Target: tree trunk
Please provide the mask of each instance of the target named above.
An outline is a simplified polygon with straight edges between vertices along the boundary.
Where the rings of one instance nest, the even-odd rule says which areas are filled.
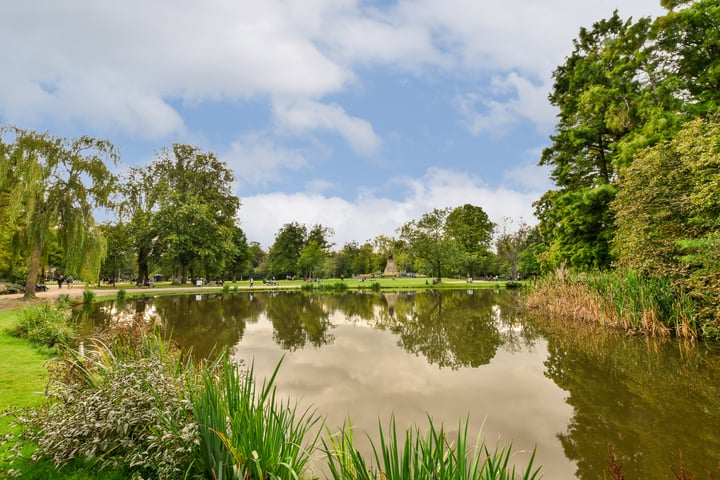
[[[37,280],[40,268],[40,261],[42,252],[41,245],[41,239],[39,234],[36,234],[34,239],[28,274],[26,281],[24,299],[28,300],[36,297],[35,296]]]
[[[138,266],[138,281],[142,286],[149,281],[148,255],[144,248],[138,251],[138,258],[137,262]]]

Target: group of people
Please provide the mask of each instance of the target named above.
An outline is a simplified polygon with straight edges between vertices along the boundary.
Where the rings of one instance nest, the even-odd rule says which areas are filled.
[[[67,286],[67,288],[72,288],[73,280],[74,279],[70,276],[66,278],[61,274],[60,274],[57,279],[58,287],[61,289],[64,282]]]

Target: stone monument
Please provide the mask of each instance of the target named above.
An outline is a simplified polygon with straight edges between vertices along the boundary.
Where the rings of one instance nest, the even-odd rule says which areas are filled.
[[[392,253],[389,253],[388,256],[387,263],[385,269],[383,273],[383,276],[395,276],[395,277],[399,276],[399,272],[395,263],[393,259]]]

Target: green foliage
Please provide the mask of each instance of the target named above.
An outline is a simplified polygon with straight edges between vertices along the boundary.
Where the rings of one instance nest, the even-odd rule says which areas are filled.
[[[42,259],[46,255],[52,242],[57,241],[64,255],[64,269],[67,274],[79,275],[85,278],[96,278],[105,250],[105,242],[100,232],[95,229],[93,210],[97,207],[111,207],[110,197],[116,188],[116,180],[107,163],[116,164],[119,158],[114,146],[108,142],[84,136],[69,140],[10,127],[1,127],[0,135],[0,196],[8,201],[0,201],[0,224],[13,229],[16,248],[27,259],[29,267],[26,282],[26,297],[33,297]]]
[[[482,441],[472,448],[467,443],[467,422],[459,424],[457,437],[454,442],[449,441],[442,425],[438,430],[429,417],[429,432],[424,436],[419,428],[407,430],[404,437],[398,435],[393,416],[387,433],[379,423],[379,440],[378,445],[371,441],[374,461],[370,464],[358,451],[354,444],[352,426],[346,424],[338,434],[329,437],[329,441],[323,441],[331,479],[386,480],[411,479],[415,480],[434,479],[452,480],[457,479],[498,480],[518,478],[516,467],[510,464],[512,446],[504,447],[496,446],[492,453]],[[533,479],[540,478],[540,468],[533,469],[535,453],[533,452],[526,469],[518,475],[523,479]]]
[[[88,462],[100,469],[123,469],[133,473],[133,478],[181,478],[193,469],[196,431],[186,393],[193,386],[194,368],[158,336],[148,334],[147,325],[140,325],[141,319],[133,319],[134,323],[107,334],[103,340],[96,339],[86,355],[70,350],[50,365],[49,400],[38,408],[18,415],[17,420],[22,429],[21,440],[37,445],[28,459],[34,462],[47,459],[58,469],[73,461]],[[23,441],[16,444],[18,459],[26,458],[21,454]]]
[[[298,274],[297,266],[304,247],[307,234],[307,227],[296,222],[292,222],[283,226],[276,235],[275,240],[268,253],[268,258],[271,273],[277,276],[294,275]]]
[[[127,297],[127,291],[124,289],[119,289],[117,293],[117,301],[121,303],[125,301]]]
[[[222,273],[227,265],[237,260],[242,246],[238,240],[238,230],[235,223],[239,200],[232,192],[234,177],[232,170],[212,153],[202,151],[196,147],[175,143],[171,148],[161,149],[156,160],[145,168],[132,168],[126,178],[123,189],[126,198],[122,206],[123,218],[128,221],[132,243],[137,256],[139,281],[149,281],[149,264],[152,259],[165,263],[177,281],[184,281],[188,269],[196,269],[209,276]]]
[[[14,337],[25,338],[37,345],[49,347],[69,344],[76,336],[74,327],[69,324],[70,310],[61,305],[54,305],[46,303],[31,306],[19,312],[17,322],[10,332]]]
[[[283,225],[276,235],[275,240],[268,253],[267,258],[271,275],[281,278],[287,276],[303,276],[307,278],[311,278],[316,275],[317,271],[329,254],[328,252],[331,245],[329,238],[334,232],[330,228],[317,224],[308,231],[307,226],[295,222]]]
[[[720,328],[720,317],[717,312],[720,304],[718,238],[720,228],[720,119],[689,121],[672,140],[643,151],[624,173],[619,194],[612,204],[618,228],[614,246],[621,266],[669,277],[698,303],[699,322],[709,328]]]
[[[523,221],[520,221],[516,228],[513,229],[511,220],[506,218],[496,239],[496,249],[497,253],[496,260],[499,264],[500,272],[504,275],[508,276],[512,279],[517,279],[519,275],[523,275],[537,273],[539,268],[537,264],[537,260],[530,249],[540,243],[539,233],[537,227],[531,227]]]
[[[91,290],[87,288],[83,291],[83,303],[87,304],[91,304],[95,299],[96,296],[94,291]]]
[[[280,364],[276,368],[272,375],[258,389],[252,368],[244,371],[237,365],[223,357],[218,377],[209,371],[203,375],[203,388],[192,397],[192,404],[199,431],[201,455],[209,478],[297,479],[304,474],[318,438],[319,432],[312,437],[308,434],[319,419],[313,412],[307,411],[301,413],[288,401],[277,401],[274,383]]]
[[[495,225],[481,207],[468,204],[466,204],[451,211],[446,220],[446,229],[451,237],[458,241],[463,252],[462,267],[465,273],[472,276],[482,273],[487,273],[487,261],[490,255],[490,249]]]
[[[447,219],[451,210],[447,208],[441,210],[435,209],[431,212],[423,214],[419,220],[410,221],[398,229],[401,239],[407,242],[409,252],[420,264],[420,271],[423,271],[440,279],[444,273],[455,272],[462,264],[464,256],[461,244],[451,233],[452,229],[447,229]]]
[[[614,240],[613,213],[634,208],[630,198],[613,201],[619,178],[625,185],[633,180],[633,164],[649,155],[644,149],[672,139],[686,121],[713,116],[720,105],[718,82],[720,67],[720,39],[717,34],[720,9],[715,0],[702,0],[693,2],[665,2],[674,7],[684,7],[656,19],[622,20],[617,13],[580,31],[572,53],[554,73],[555,84],[549,100],[560,109],[556,133],[551,137],[552,145],[545,150],[540,163],[552,167],[551,177],[558,186],[535,204],[546,249],[542,257],[545,267],[551,269],[564,264],[580,269],[607,268],[615,260],[610,254],[610,245]],[[671,196],[661,196],[655,213],[668,216],[669,223],[659,218],[650,227],[648,244],[666,228],[676,229],[673,219],[678,213]],[[647,170],[643,176],[646,182],[671,184],[674,178],[682,185],[688,179],[658,164],[659,170]],[[674,248],[673,242],[659,243],[661,259]],[[621,264],[624,252],[616,248]],[[615,245],[624,245],[624,240],[616,240]],[[610,210],[611,203],[621,207]],[[660,164],[664,159],[658,158],[653,162]],[[634,263],[633,268],[645,268]]]

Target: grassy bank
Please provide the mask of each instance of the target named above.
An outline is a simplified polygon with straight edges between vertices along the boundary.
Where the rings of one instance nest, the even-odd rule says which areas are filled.
[[[655,335],[674,335],[687,338],[697,338],[703,335],[703,326],[697,324],[694,302],[687,296],[675,291],[670,281],[664,278],[641,276],[634,272],[603,272],[579,273],[560,269],[551,275],[537,279],[526,300],[527,306],[548,315],[567,318],[586,323],[594,323],[635,333],[645,333]]]

